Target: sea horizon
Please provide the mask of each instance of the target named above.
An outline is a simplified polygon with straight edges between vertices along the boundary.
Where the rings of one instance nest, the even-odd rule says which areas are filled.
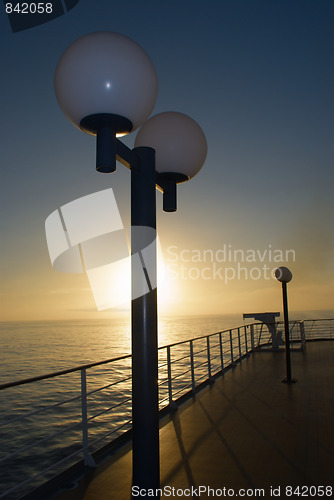
[[[113,319],[108,318],[90,319],[71,319],[15,321],[0,321],[0,348],[2,361],[2,369],[0,373],[0,383],[27,378],[86,364],[131,354],[131,322],[129,317]],[[160,347],[202,336],[239,327],[255,322],[250,318],[244,320],[241,313],[232,314],[176,315],[160,315],[158,325],[158,343]],[[334,310],[292,311],[288,314],[290,321],[334,318]],[[283,314],[281,313],[278,321],[283,321]]]
[[[0,319],[0,325],[4,323],[31,323],[44,322],[89,321],[110,321],[127,320],[131,314],[129,310],[128,314],[124,312],[124,316],[106,317],[102,317],[103,312],[100,318],[98,317],[85,318],[81,317],[61,318],[49,318],[17,319]],[[244,313],[240,312],[226,313],[213,312],[215,313],[201,313],[195,314],[191,313],[187,314],[176,314],[168,313],[159,314],[159,318],[166,318],[170,319],[173,318],[177,319],[182,318],[188,318],[193,317],[193,318],[225,316],[240,316],[241,320]],[[328,313],[331,317],[334,313],[334,309],[323,309],[297,310],[289,309],[289,315],[294,320],[296,319],[296,315],[302,314],[307,316],[307,318],[301,317],[297,319],[310,319],[310,316],[317,314],[317,318],[324,318]],[[280,312],[282,319],[283,315],[282,311],[259,311],[256,312]]]

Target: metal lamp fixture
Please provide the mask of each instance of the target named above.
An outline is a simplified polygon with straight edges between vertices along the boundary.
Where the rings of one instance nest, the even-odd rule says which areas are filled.
[[[148,292],[137,298],[132,298],[131,310],[132,320],[132,390],[133,484],[145,488],[157,489],[160,485],[159,460],[158,375],[157,310],[157,298],[156,279],[146,272],[146,266],[156,267],[156,252],[149,263],[143,262],[143,272],[140,277],[134,271],[134,256],[142,250],[146,227],[156,229],[156,188],[163,191],[164,211],[176,211],[176,185],[193,177],[201,168],[206,158],[207,146],[204,134],[195,121],[183,114],[174,112],[161,113],[146,121],[155,104],[158,88],[158,80],[153,64],[144,50],[130,39],[117,33],[99,32],[83,36],[72,44],[60,58],[55,74],[55,91],[60,107],[71,122],[83,131],[97,136],[97,148],[96,169],[101,172],[113,172],[116,167],[116,159],[131,169],[131,219],[132,289],[145,288]],[[135,141],[135,148],[131,150],[117,138],[141,127]]]
[[[276,269],[275,274],[276,279],[282,283],[283,306],[284,316],[285,343],[286,359],[286,363],[287,377],[282,381],[288,383],[293,383],[297,381],[291,377],[291,364],[290,347],[289,322],[288,311],[287,288],[287,283],[291,281],[292,277],[292,272],[286,267],[282,266]]]

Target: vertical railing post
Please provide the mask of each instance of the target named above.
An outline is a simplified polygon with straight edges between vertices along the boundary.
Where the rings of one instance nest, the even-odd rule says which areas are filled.
[[[222,337],[222,332],[219,332],[219,336],[220,350],[220,354],[221,362],[222,372],[224,372],[224,361],[223,354]]]
[[[249,356],[248,349],[247,334],[247,326],[245,325],[244,327],[245,341],[246,356],[248,357]]]
[[[254,335],[254,324],[251,324],[250,327],[251,343],[251,347],[253,352],[255,350]]]
[[[172,406],[174,405],[172,394],[172,382],[171,363],[171,359],[170,346],[167,346],[167,360],[168,380],[168,387],[169,401],[169,405]]]
[[[190,353],[191,371],[192,391],[195,392],[195,381],[194,364],[194,359],[193,344],[193,340],[190,340]]]
[[[229,330],[230,342],[231,361],[231,366],[235,366],[234,358],[233,347],[232,330]]]
[[[207,353],[208,371],[208,377],[209,381],[212,381],[213,379],[211,373],[211,364],[210,347],[210,338],[211,337],[207,336]]]
[[[301,321],[299,324],[300,331],[301,345],[301,349],[304,350],[306,345],[305,333],[304,322],[305,321]]]
[[[96,467],[96,464],[93,458],[89,453],[88,440],[88,430],[87,407],[87,398],[86,375],[86,369],[81,369],[81,399],[82,421],[82,434],[83,450],[84,464],[91,467]]]
[[[239,352],[239,356],[240,362],[242,357],[241,345],[240,330],[239,326],[238,328],[238,344]]]

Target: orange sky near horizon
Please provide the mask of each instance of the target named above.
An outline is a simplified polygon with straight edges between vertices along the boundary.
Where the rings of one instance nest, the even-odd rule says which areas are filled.
[[[163,250],[163,259],[164,277],[158,281],[159,315],[165,316],[233,314],[238,313],[264,311],[282,311],[281,284],[270,275],[278,265],[286,265],[293,273],[293,278],[288,287],[289,307],[291,311],[324,310],[332,310],[334,283],[328,280],[325,273],[303,273],[308,264],[296,250],[295,261],[278,263],[269,261],[263,257],[269,250],[268,246],[258,250],[260,257],[253,261],[255,248],[243,250],[244,258],[252,256],[252,262],[238,261],[222,262],[224,246],[216,247],[215,251],[208,248],[194,250],[194,241],[187,246],[171,245]],[[102,311],[97,310],[87,276],[83,274],[73,274],[59,273],[52,268],[47,255],[40,259],[34,259],[29,270],[9,277],[6,292],[1,295],[1,321],[14,321],[116,318],[129,315],[130,303]],[[238,256],[242,255],[242,249],[238,248]],[[276,247],[276,256],[280,254]],[[173,238],[177,241],[174,233]]]

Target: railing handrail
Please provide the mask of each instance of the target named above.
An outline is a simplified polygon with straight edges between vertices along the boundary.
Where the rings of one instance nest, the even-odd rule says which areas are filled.
[[[44,375],[23,379],[16,381],[8,383],[0,384],[0,390],[8,388],[26,384],[51,378],[75,372],[113,362],[123,360],[127,358],[131,357],[131,353],[123,356],[118,357],[82,365],[55,372],[52,372]]]
[[[313,321],[311,322],[320,321],[333,321],[333,318],[313,318],[315,319],[310,318],[312,319],[308,319],[300,320],[300,321],[305,322],[309,322]]]
[[[161,346],[157,349],[160,350],[165,349],[168,347],[172,347],[193,341],[199,340],[212,336],[220,334],[218,333],[223,333],[231,331],[229,330],[234,330],[238,328],[239,327],[235,327],[224,330],[222,330],[209,334],[200,336],[191,338],[192,339],[188,339],[170,344],[163,346]]]

